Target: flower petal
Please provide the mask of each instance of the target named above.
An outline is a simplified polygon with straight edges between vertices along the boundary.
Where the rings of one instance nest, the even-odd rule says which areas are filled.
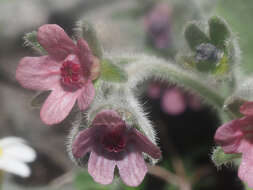
[[[243,134],[240,129],[241,128],[243,127],[243,119],[245,120],[245,116],[244,118],[240,119],[233,120],[224,124],[220,127],[217,130],[214,138],[217,144],[221,145],[225,153],[240,153],[237,151],[239,151],[238,149],[240,145],[240,143],[242,139]]]
[[[186,107],[186,104],[185,99],[181,91],[175,88],[171,88],[166,90],[162,98],[162,107],[165,112],[171,115],[178,115],[185,111]]]
[[[38,41],[49,54],[50,55],[54,57],[55,59],[62,60],[69,54],[73,53],[77,51],[76,45],[74,43],[65,32],[61,27],[55,24],[48,24],[41,26],[38,30]]]
[[[95,95],[95,90],[93,86],[92,82],[88,81],[84,86],[82,89],[82,91],[79,96],[77,100],[78,101],[78,105],[80,109],[81,110],[85,110],[91,103]]]
[[[148,154],[153,157],[153,158],[158,159],[161,157],[161,152],[159,148],[159,147],[154,144],[145,136],[137,130],[133,128],[133,133],[132,133],[130,138],[132,139],[141,152],[144,152]]]
[[[141,152],[135,151],[133,147],[132,146],[131,150],[125,150],[127,151],[123,159],[117,161],[117,168],[118,166],[120,176],[125,184],[129,186],[138,186],[143,180],[147,172],[147,168],[146,164],[144,160]]]
[[[240,112],[245,115],[248,115],[251,116],[249,115],[253,116],[253,102],[246,102],[241,106],[240,107]]]
[[[252,144],[245,142],[244,141],[245,145],[243,146],[247,146],[247,151],[243,153],[242,158],[242,160],[239,168],[238,173],[239,178],[247,183],[249,187],[253,188],[253,151]]]
[[[18,137],[10,136],[11,137],[6,137],[1,139],[0,142],[0,147],[3,148],[17,144],[25,143],[26,141],[23,139]]]
[[[93,128],[87,128],[78,134],[78,135],[75,139],[72,146],[72,152],[75,158],[80,158],[84,156],[85,156],[86,153],[90,151],[90,147],[92,146]]]
[[[41,109],[40,114],[42,120],[45,124],[50,125],[56,124],[61,122],[62,121],[67,117],[74,105],[78,96],[79,96],[81,91],[80,89],[75,91],[66,91],[59,86],[53,90],[46,100]]]
[[[114,176],[114,170],[116,163],[116,161],[112,159],[105,157],[101,151],[92,151],[88,162],[88,170],[89,174],[93,177],[94,181],[105,185],[108,184],[112,183]]]
[[[12,158],[16,160],[18,160],[22,162],[31,162],[35,160],[36,156],[36,154],[34,150],[30,147],[24,144],[14,144],[11,146],[6,147],[4,148],[3,146],[3,155],[7,157]]]
[[[18,175],[22,177],[26,177],[30,176],[30,174],[31,172],[29,167],[25,164],[17,160],[7,157],[4,157],[4,155],[0,160],[0,169],[14,174]]]
[[[52,59],[50,56],[43,56],[39,57],[24,57],[20,62],[17,69],[16,74],[16,78],[19,83],[25,88],[27,88],[37,90],[51,90],[54,85],[60,78],[60,64]]]
[[[119,114],[115,111],[111,110],[102,110],[102,111],[98,113],[93,121],[92,125],[95,126],[107,126],[118,125],[122,123],[123,125],[124,121],[121,118]]]

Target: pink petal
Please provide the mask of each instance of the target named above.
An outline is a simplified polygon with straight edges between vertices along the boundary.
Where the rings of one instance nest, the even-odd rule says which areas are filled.
[[[162,100],[162,107],[164,111],[171,115],[178,115],[185,111],[186,107],[186,104],[185,99],[182,93],[182,92],[175,88],[171,88],[173,89],[168,89],[164,94]]]
[[[90,49],[88,44],[84,39],[80,38],[79,40],[78,38],[77,45],[79,53],[79,57],[80,61],[84,68],[84,73],[85,71],[87,72],[88,70],[88,73],[85,74],[89,74],[91,67],[93,63],[93,55]]]
[[[242,160],[239,168],[238,173],[239,178],[247,183],[250,188],[253,188],[253,149],[252,144],[244,142],[247,147],[245,150],[247,150],[247,152],[244,152],[242,156]]]
[[[221,145],[225,153],[239,153],[238,150],[243,135],[240,129],[242,126],[242,124],[241,119],[236,119],[224,124],[220,127],[217,130],[214,138],[217,144]]]
[[[132,146],[131,150],[127,150],[126,154],[122,160],[118,160],[117,163],[117,164],[119,171],[120,176],[125,184],[129,186],[138,186],[143,180],[147,172],[147,168],[146,164],[144,160],[141,152],[135,151],[133,147]]]
[[[93,121],[92,125],[95,126],[101,126],[101,125],[105,126],[118,125],[120,123],[124,123],[124,122],[116,111],[110,110],[102,110],[102,111],[98,113]]]
[[[78,100],[78,105],[80,109],[81,110],[85,110],[91,103],[95,95],[95,90],[92,83],[89,80],[84,86],[81,91],[82,91],[79,96],[77,100]]]
[[[73,53],[77,51],[76,45],[74,43],[68,36],[63,29],[59,26],[55,24],[47,24],[42,26],[38,29],[38,33],[37,37],[39,42],[47,52],[55,58],[59,60],[63,60],[67,55]]]
[[[144,152],[148,154],[153,157],[153,158],[158,159],[161,157],[161,152],[159,148],[159,147],[154,144],[145,136],[137,130],[136,129],[132,129],[133,131],[130,138],[132,138],[132,139],[138,147],[141,152]]]
[[[92,151],[88,162],[88,170],[89,174],[93,177],[94,181],[106,185],[112,183],[114,176],[114,169],[116,165],[116,164],[115,160],[105,157],[102,152]]]
[[[78,90],[73,92],[69,91],[65,91],[60,86],[53,90],[46,100],[41,109],[40,115],[43,122],[48,125],[51,125],[59,123],[65,119],[68,115],[73,107],[75,103],[77,98],[80,94],[81,90]]]
[[[253,102],[247,102],[243,104],[240,108],[240,112],[245,115],[252,115],[253,117]]]
[[[27,88],[37,90],[48,90],[52,89],[56,82],[57,84],[60,79],[60,64],[52,59],[50,56],[43,56],[39,57],[24,57],[20,62],[17,69],[16,74],[16,78],[19,83],[25,88]]]
[[[78,135],[75,139],[72,146],[72,152],[74,156],[74,157],[79,158],[83,157],[87,153],[90,151],[90,147],[92,146],[93,128],[87,128],[78,134]]]

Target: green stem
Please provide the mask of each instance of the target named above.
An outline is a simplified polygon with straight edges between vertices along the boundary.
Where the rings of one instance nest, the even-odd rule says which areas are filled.
[[[155,78],[160,79],[169,83],[175,84],[182,87],[190,92],[194,92],[201,97],[209,104],[213,106],[220,111],[223,110],[224,100],[225,102],[225,97],[221,94],[213,86],[207,76],[201,76],[197,73],[192,73],[194,72],[184,70],[167,61],[159,59],[155,57],[149,56],[140,55],[135,57],[137,61],[127,65],[126,70],[129,76],[129,81],[128,83],[130,88],[136,89],[137,85],[144,81],[148,79]]]

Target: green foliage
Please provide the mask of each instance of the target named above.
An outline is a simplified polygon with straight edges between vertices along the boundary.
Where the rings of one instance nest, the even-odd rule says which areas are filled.
[[[196,22],[191,22],[190,24],[189,22],[185,29],[184,36],[185,34],[185,38],[190,48],[194,51],[196,50],[196,47],[203,43],[209,43],[210,40],[209,40],[207,35],[202,31],[200,29]]]
[[[225,44],[226,40],[230,37],[231,34],[227,24],[226,24],[225,20],[217,16],[214,16],[210,18],[208,22],[209,24],[209,33],[211,41],[211,43],[215,45],[217,47],[223,49],[225,48]]]
[[[81,33],[79,34],[86,40],[90,47],[92,51],[95,56],[101,59],[103,55],[102,48],[100,43],[97,37],[97,35],[96,31],[91,23],[85,20],[79,21],[77,31]]]
[[[123,69],[116,65],[117,64],[112,63],[112,61],[108,59],[105,59],[101,61],[101,79],[106,81],[113,82],[126,82],[128,78],[127,74]]]
[[[212,155],[212,160],[217,167],[231,163],[235,160],[241,158],[241,154],[228,154],[224,153],[223,149],[220,147],[216,147],[213,152]]]
[[[36,31],[32,31],[32,32],[25,34],[24,38],[23,36],[24,41],[24,45],[30,47],[36,51],[42,54],[45,54],[46,52],[44,48],[40,45],[37,39],[37,33]]]

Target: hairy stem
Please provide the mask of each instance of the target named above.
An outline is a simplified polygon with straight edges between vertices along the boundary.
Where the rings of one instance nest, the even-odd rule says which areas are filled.
[[[157,177],[164,180],[170,184],[171,184],[180,188],[180,190],[191,190],[191,183],[184,179],[178,176],[163,168],[158,166],[152,165],[147,165],[148,169],[148,173]]]
[[[129,88],[135,90],[138,85],[146,80],[154,78],[155,79],[159,79],[167,82],[171,84],[175,84],[184,88],[185,89],[195,93],[199,96],[206,102],[214,107],[219,110],[222,110],[225,98],[219,91],[213,82],[210,76],[206,75],[202,76],[198,73],[193,73],[195,72],[185,70],[173,64],[168,61],[157,58],[153,56],[139,55],[131,55],[135,61],[125,66],[127,72],[129,77]]]

